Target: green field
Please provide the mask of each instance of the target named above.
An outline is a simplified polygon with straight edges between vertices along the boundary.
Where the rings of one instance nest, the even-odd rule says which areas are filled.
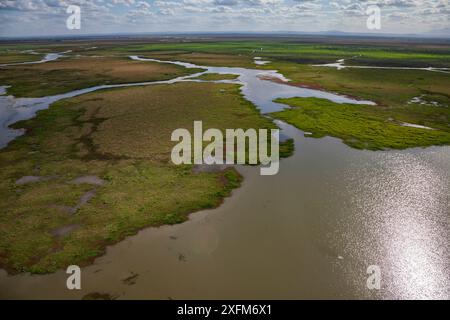
[[[248,56],[254,55],[266,58],[275,59],[299,63],[327,63],[346,58],[351,58],[354,63],[374,64],[379,65],[422,66],[450,67],[450,46],[434,47],[427,47],[418,45],[414,46],[409,45],[405,47],[401,46],[354,44],[341,45],[298,43],[291,41],[227,41],[222,42],[182,43],[156,44],[143,44],[126,46],[112,49],[116,52],[132,52],[136,53],[175,54],[200,53],[219,54],[226,54]]]
[[[450,145],[450,132],[402,126],[391,117],[391,112],[374,106],[343,104],[334,103],[324,99],[310,98],[294,98],[290,99],[281,99],[277,101],[293,107],[284,111],[272,114],[275,118],[283,120],[307,132],[311,133],[310,137],[320,138],[326,136],[340,137],[345,143],[354,148],[375,150],[394,149],[404,149],[419,146]]]

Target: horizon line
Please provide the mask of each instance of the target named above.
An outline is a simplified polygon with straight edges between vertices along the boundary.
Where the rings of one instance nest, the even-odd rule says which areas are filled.
[[[421,33],[420,34],[408,33],[402,33],[398,34],[394,33],[380,33],[370,32],[366,33],[350,32],[334,30],[313,32],[291,31],[281,31],[218,31],[214,32],[208,31],[195,31],[185,32],[172,31],[150,32],[130,32],[108,33],[97,33],[75,34],[40,35],[22,36],[8,36],[0,35],[0,41],[5,40],[15,40],[38,39],[48,40],[57,39],[70,39],[96,37],[129,36],[166,36],[219,35],[257,35],[298,36],[318,35],[327,36],[363,36],[377,38],[416,38],[437,39],[450,40],[450,35]]]

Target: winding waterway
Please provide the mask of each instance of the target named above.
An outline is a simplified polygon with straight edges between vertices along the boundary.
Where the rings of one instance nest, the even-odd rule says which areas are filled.
[[[82,270],[82,291],[67,291],[66,284],[67,275],[62,271],[48,275],[7,275],[6,271],[0,271],[0,298],[79,298],[91,292],[108,293],[119,298],[172,299],[222,298],[228,299],[382,298],[393,299],[450,298],[450,147],[377,152],[354,150],[335,138],[312,139],[305,137],[302,131],[278,121],[284,135],[294,138],[296,150],[294,156],[281,161],[279,174],[275,176],[260,176],[258,167],[237,167],[245,179],[243,185],[217,209],[194,213],[188,222],[180,225],[146,229],[107,249],[106,254]],[[342,103],[368,103],[321,91],[294,87],[261,79],[265,75],[285,79],[279,72],[232,68],[203,67],[181,62],[168,62],[191,68],[201,68],[210,73],[239,74],[238,80],[225,82],[241,84],[243,95],[264,113],[279,110],[286,106],[272,102],[277,97],[319,97]],[[21,132],[8,131],[7,125],[32,116],[39,110],[58,100],[106,88],[192,81],[198,74],[161,82],[94,87],[56,96],[37,99],[17,99],[10,97],[0,100],[1,142],[5,145]],[[380,266],[382,273],[382,290],[370,291],[366,285],[367,278],[366,269],[372,265]],[[161,62],[157,60],[131,57],[135,60]],[[3,139],[5,131],[12,134]]]
[[[7,67],[23,65],[38,64],[46,63],[48,62],[57,60],[64,56],[64,54],[72,52],[71,51],[71,50],[59,53],[51,53],[47,54],[40,60],[34,61],[30,61],[15,63],[4,64],[0,64],[0,67]],[[34,52],[30,54],[39,54]]]

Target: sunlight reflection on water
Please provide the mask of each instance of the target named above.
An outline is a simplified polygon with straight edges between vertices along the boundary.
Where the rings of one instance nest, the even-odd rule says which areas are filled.
[[[348,251],[370,260],[370,264],[380,265],[386,274],[385,285],[390,291],[389,297],[397,299],[449,298],[449,261],[450,253],[447,239],[449,234],[449,208],[448,183],[450,179],[448,172],[439,168],[440,164],[436,157],[439,153],[431,151],[427,153],[419,151],[410,153],[401,152],[377,153],[375,161],[351,168],[352,172],[347,187],[351,189],[353,194],[351,202],[356,207],[356,213],[351,220],[346,221],[348,231],[345,235]],[[362,234],[349,231],[360,225]]]

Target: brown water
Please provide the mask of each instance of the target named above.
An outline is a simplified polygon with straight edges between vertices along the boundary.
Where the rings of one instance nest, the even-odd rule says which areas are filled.
[[[239,189],[218,208],[193,214],[189,222],[180,225],[146,229],[118,244],[108,248],[106,255],[97,259],[93,265],[82,269],[82,291],[66,290],[66,274],[62,271],[51,275],[37,276],[23,275],[7,276],[5,271],[0,271],[0,298],[79,298],[91,292],[109,293],[121,299],[185,299],[214,298],[232,299],[389,298],[450,298],[450,196],[448,191],[450,184],[450,147],[381,152],[360,151],[349,148],[334,138],[314,139],[304,138],[302,132],[290,126],[280,124],[286,134],[295,138],[296,152],[294,156],[281,162],[281,172],[275,176],[259,176],[259,168],[243,167],[238,168],[245,178],[243,186]],[[366,270],[369,265],[380,265],[382,273],[382,290],[371,291],[366,288]],[[134,281],[123,281],[132,276]]]

